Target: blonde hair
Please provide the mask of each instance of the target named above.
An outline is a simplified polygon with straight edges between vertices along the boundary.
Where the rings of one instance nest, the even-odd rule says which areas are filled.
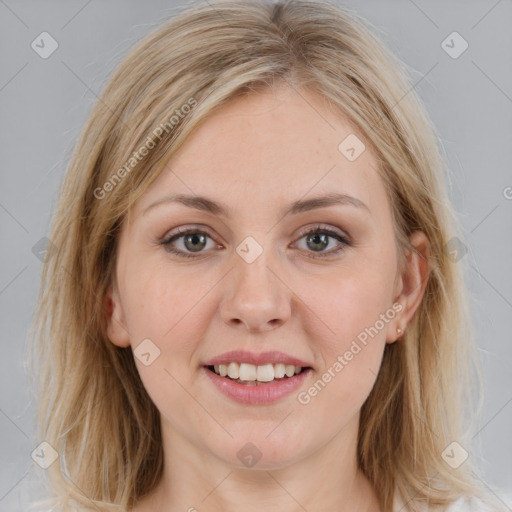
[[[54,503],[58,509],[126,510],[155,487],[162,475],[163,463],[159,414],[140,380],[131,349],[112,345],[106,334],[104,296],[114,277],[118,232],[124,217],[200,121],[239,94],[251,94],[283,81],[297,89],[321,95],[331,109],[352,121],[376,156],[392,207],[397,242],[402,251],[411,249],[408,237],[415,230],[423,230],[431,244],[430,272],[423,300],[403,338],[385,349],[382,366],[372,392],[362,407],[358,445],[359,465],[374,486],[384,510],[390,510],[397,492],[412,510],[422,504],[446,506],[465,493],[485,498],[470,458],[459,469],[452,469],[441,457],[446,447],[455,440],[469,451],[469,432],[462,431],[462,423],[475,416],[475,396],[482,386],[461,263],[452,263],[445,245],[455,236],[463,238],[447,196],[446,171],[439,139],[405,67],[355,13],[328,2],[300,1],[216,1],[190,6],[160,26],[133,49],[113,75],[87,121],[61,189],[50,237],[56,249],[43,266],[39,303],[33,329],[30,370],[38,390],[38,439],[48,441],[59,453],[59,461],[46,470]]]

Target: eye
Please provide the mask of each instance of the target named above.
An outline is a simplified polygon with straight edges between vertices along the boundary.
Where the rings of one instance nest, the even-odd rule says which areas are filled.
[[[186,229],[184,230],[178,230],[177,233],[172,235],[161,242],[165,249],[167,251],[179,257],[188,258],[192,258],[197,257],[192,253],[205,252],[201,250],[206,246],[206,238],[211,238],[208,234],[197,229]],[[174,247],[173,243],[179,239],[183,239],[182,242],[186,250],[178,249]],[[185,251],[192,251],[189,253]]]
[[[306,238],[306,246],[313,250],[309,252],[318,253],[316,254],[311,254],[308,256],[315,258],[329,257],[337,254],[351,244],[348,239],[348,238],[333,230],[322,226],[316,226],[303,233],[299,240]],[[338,241],[340,245],[329,251],[322,250],[329,246],[329,239],[334,239]]]
[[[307,252],[318,253],[308,255],[313,258],[333,256],[351,245],[349,239],[341,234],[333,230],[319,225],[309,229],[301,234],[299,241],[306,237],[307,248],[314,249]],[[182,230],[178,229],[176,233],[170,235],[160,242],[164,247],[166,251],[183,258],[196,258],[202,253],[207,244],[207,239],[211,238],[206,232],[192,228]],[[334,239],[339,242],[338,246],[328,252],[323,250],[330,245],[329,239]],[[182,238],[183,250],[175,247],[174,243]]]

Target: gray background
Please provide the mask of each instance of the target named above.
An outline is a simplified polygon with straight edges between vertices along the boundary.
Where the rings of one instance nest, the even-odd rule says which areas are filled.
[[[132,44],[172,13],[177,1],[28,1],[0,0],[0,139],[1,143],[0,222],[1,235],[0,274],[1,341],[0,380],[2,393],[0,401],[0,511],[26,510],[22,500],[29,497],[37,474],[30,454],[41,440],[34,440],[31,416],[33,410],[21,359],[35,303],[41,262],[31,249],[48,232],[58,190],[76,138],[108,76]],[[389,46],[410,66],[416,89],[422,97],[441,136],[453,175],[451,195],[465,229],[470,285],[487,388],[486,402],[476,445],[482,453],[481,465],[488,486],[496,492],[512,493],[512,345],[511,341],[512,291],[512,187],[512,100],[512,0],[453,1],[400,0],[384,1],[344,1],[376,27]],[[58,43],[58,48],[48,59],[42,59],[30,45],[43,30],[49,32]],[[450,57],[440,45],[455,30],[469,43],[469,47],[457,60]]]

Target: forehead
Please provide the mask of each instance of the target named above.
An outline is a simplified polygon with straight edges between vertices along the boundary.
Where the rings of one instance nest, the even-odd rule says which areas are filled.
[[[332,111],[322,97],[311,92],[297,91],[285,85],[276,88],[237,97],[216,110],[200,123],[169,161],[165,169],[141,199],[138,209],[142,210],[165,192],[198,195],[214,198],[220,202],[236,205],[240,208],[287,203],[304,196],[335,192],[353,195],[367,204],[386,200],[384,188],[377,171],[377,163],[368,146],[362,151],[363,137],[348,121]],[[348,140],[359,154],[354,161],[346,157],[347,144]]]

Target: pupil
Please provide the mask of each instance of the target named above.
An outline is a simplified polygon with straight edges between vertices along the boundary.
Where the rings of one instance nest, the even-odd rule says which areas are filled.
[[[327,237],[327,235],[323,234],[315,234],[311,236],[310,235],[310,240],[314,240],[313,243],[316,244],[321,244],[321,248],[325,248],[328,244]],[[322,241],[318,241],[321,237]]]
[[[188,250],[195,251],[200,250],[204,247],[205,243],[205,239],[204,235],[191,234],[186,237],[185,238],[185,244]],[[199,239],[201,239],[202,246],[198,249],[193,247],[194,246],[190,247],[188,242],[192,239],[192,244],[196,244],[197,244]]]
[[[205,239],[204,235],[192,234],[185,237],[185,244],[189,250],[197,252],[203,248],[205,244]],[[323,249],[328,246],[327,235],[323,234],[314,234],[309,237],[309,239],[314,245],[319,246],[320,249]],[[193,246],[198,244],[199,243],[202,245],[198,248],[194,248]]]

